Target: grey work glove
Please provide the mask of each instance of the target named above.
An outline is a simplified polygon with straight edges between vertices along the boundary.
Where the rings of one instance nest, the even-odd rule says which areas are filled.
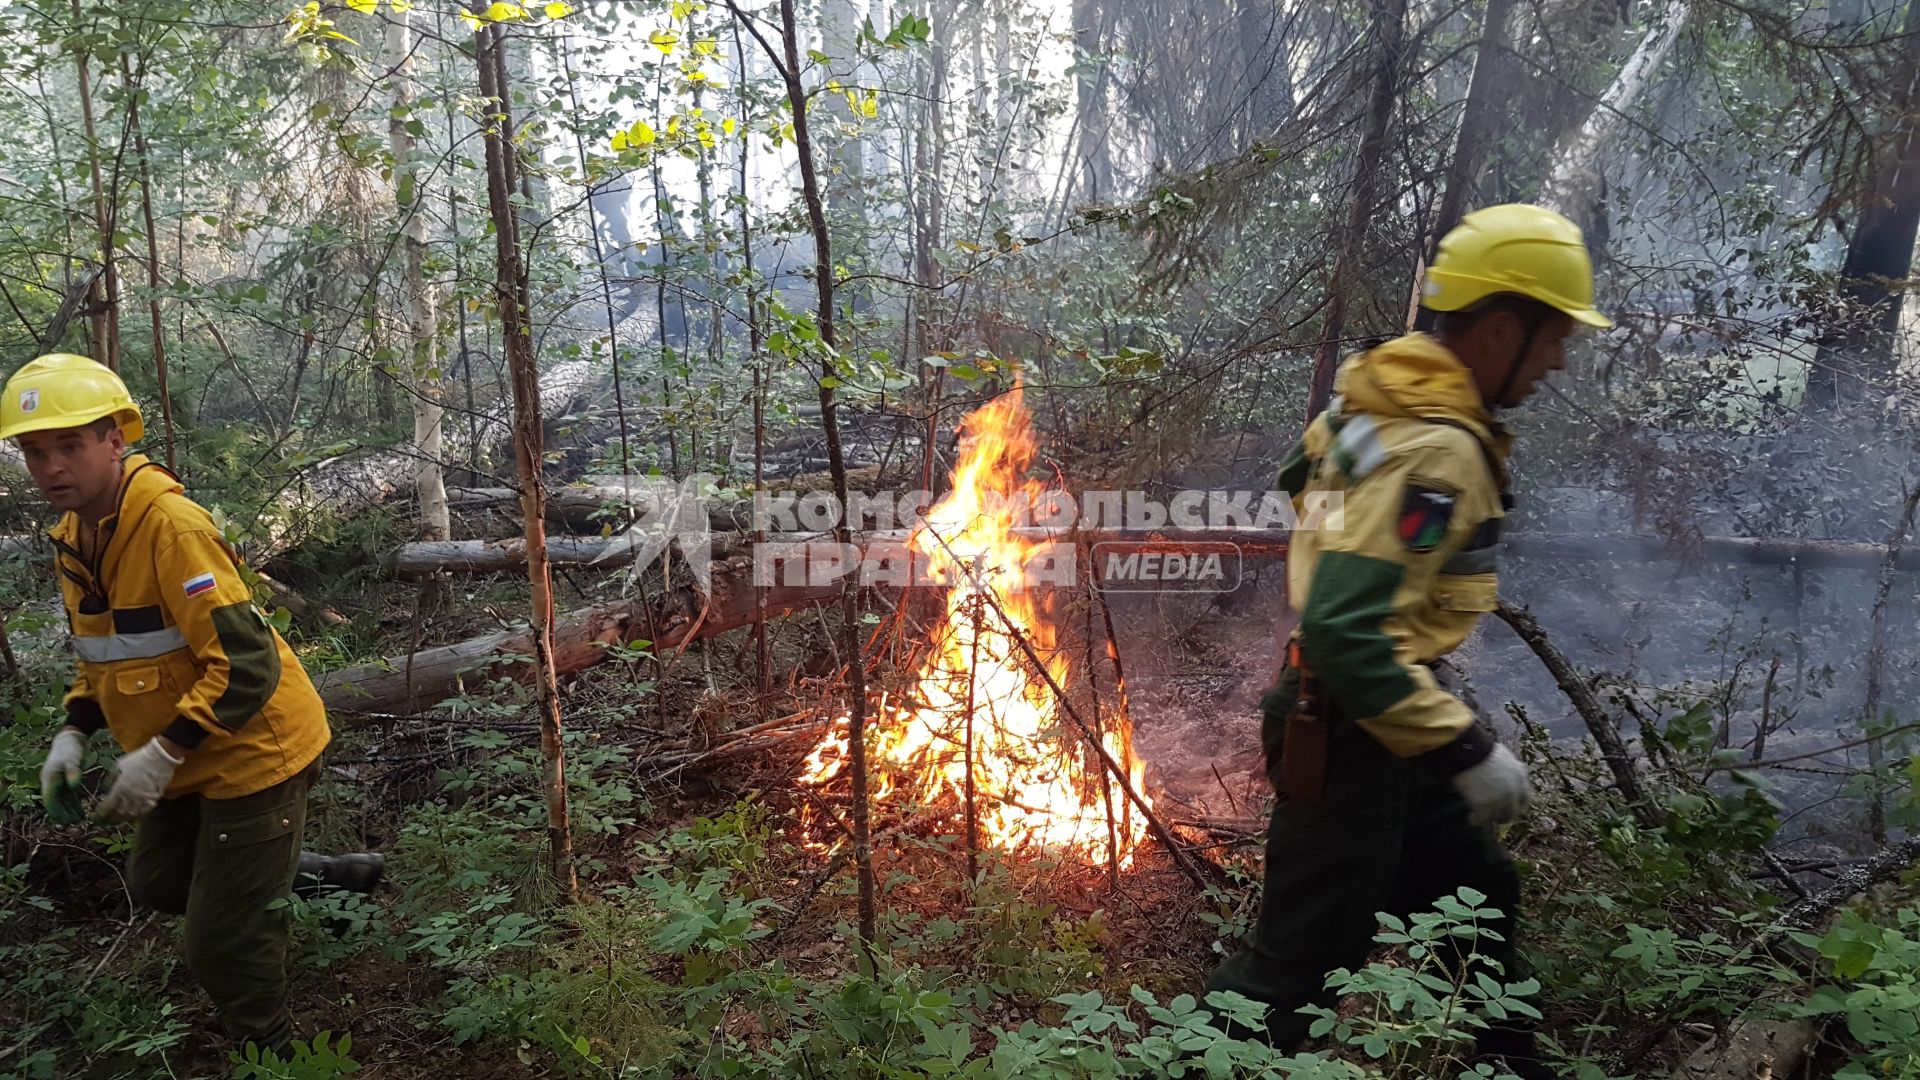
[[[163,795],[175,772],[184,760],[171,757],[156,738],[119,758],[115,765],[116,779],[95,812],[95,817],[104,821],[131,821],[144,816],[152,810]]]
[[[40,771],[40,781],[44,806],[49,819],[56,824],[69,825],[79,823],[84,816],[81,804],[79,785],[87,737],[72,728],[63,728],[56,736]]]
[[[1526,809],[1530,795],[1528,772],[1525,765],[1505,745],[1495,744],[1491,753],[1479,763],[1460,772],[1453,777],[1455,787],[1470,809],[1470,818],[1475,825],[1504,825],[1516,821]]]

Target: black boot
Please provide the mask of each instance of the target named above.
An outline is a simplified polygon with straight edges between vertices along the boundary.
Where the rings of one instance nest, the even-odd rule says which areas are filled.
[[[1560,1074],[1547,1066],[1532,1028],[1510,1023],[1495,1022],[1493,1026],[1482,1032],[1475,1041],[1475,1053],[1468,1064],[1492,1064],[1497,1074],[1508,1073],[1526,1080],[1555,1080]]]
[[[300,856],[293,892],[302,899],[310,899],[324,892],[336,890],[370,895],[381,881],[384,873],[384,857],[377,853],[357,853],[335,856],[325,856],[303,851]]]

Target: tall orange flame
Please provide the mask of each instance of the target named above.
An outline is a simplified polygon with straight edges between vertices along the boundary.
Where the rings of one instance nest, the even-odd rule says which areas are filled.
[[[951,492],[931,509],[908,541],[936,580],[948,584],[945,621],[937,627],[907,706],[886,706],[868,727],[875,802],[913,802],[961,813],[971,765],[980,845],[1009,851],[1035,847],[1096,861],[1113,856],[1124,866],[1145,835],[1145,823],[1056,700],[1045,678],[1033,670],[1008,623],[1044,661],[1057,686],[1067,686],[1069,664],[1056,649],[1056,628],[1043,616],[1026,581],[1026,567],[1042,544],[1015,534],[1019,507],[1032,505],[1045,490],[1026,476],[1034,456],[1030,417],[1018,386],[965,418],[961,426],[960,460],[952,475]],[[847,735],[843,722],[810,754],[800,781],[819,785],[839,774],[847,756]],[[1144,802],[1143,764],[1134,758],[1123,711],[1099,735]]]

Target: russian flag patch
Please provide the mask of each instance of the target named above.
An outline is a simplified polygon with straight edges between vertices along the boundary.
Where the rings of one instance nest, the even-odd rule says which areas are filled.
[[[211,590],[215,588],[216,583],[215,574],[208,572],[188,579],[183,582],[183,590],[186,596],[190,598]]]

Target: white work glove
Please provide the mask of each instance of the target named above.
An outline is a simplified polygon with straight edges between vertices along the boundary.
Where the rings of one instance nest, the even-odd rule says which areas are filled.
[[[1505,825],[1517,820],[1527,807],[1530,791],[1527,767],[1505,746],[1496,743],[1491,753],[1479,763],[1455,775],[1452,782],[1470,809],[1470,818],[1475,825]]]
[[[156,738],[137,749],[120,757],[115,765],[116,779],[94,814],[103,821],[130,821],[144,816],[152,810],[163,795],[175,772],[184,760],[171,757]]]
[[[72,728],[63,728],[56,736],[40,771],[43,804],[50,819],[57,824],[76,824],[83,818],[78,788],[87,737]]]

